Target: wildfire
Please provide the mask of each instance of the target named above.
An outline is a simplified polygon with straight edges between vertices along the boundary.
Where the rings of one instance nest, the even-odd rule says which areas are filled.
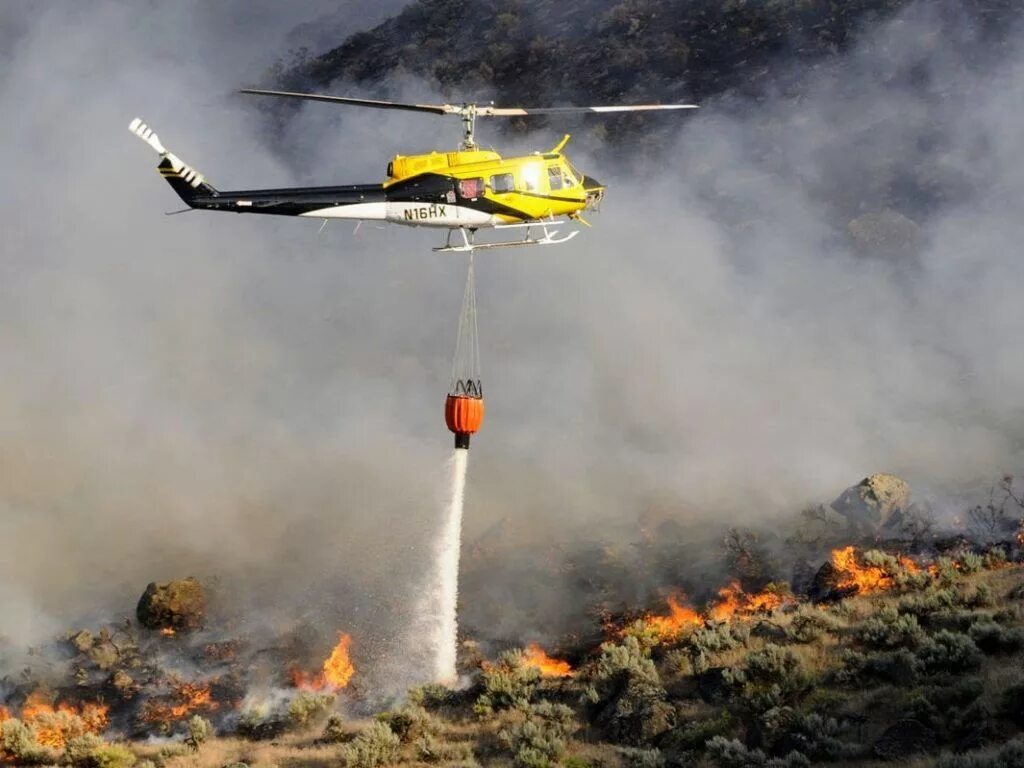
[[[176,630],[171,627],[165,627],[160,630],[160,635],[167,637],[172,637],[176,635]]]
[[[144,703],[142,719],[151,722],[169,722],[180,720],[197,711],[213,711],[219,708],[219,703],[213,700],[210,685],[206,683],[190,683],[184,682],[176,685],[172,694],[162,700],[151,700]]]
[[[323,664],[320,672],[314,675],[309,675],[299,670],[293,670],[291,674],[293,685],[301,690],[316,691],[321,691],[326,689],[339,690],[346,687],[355,672],[355,668],[350,659],[349,650],[351,643],[351,636],[344,633],[339,633],[339,641]]]
[[[782,606],[784,597],[776,592],[766,591],[751,594],[745,593],[738,582],[734,581],[719,590],[719,600],[708,609],[708,614],[711,619],[717,622],[727,622],[737,615],[746,615],[763,612],[770,612]]]
[[[38,690],[29,696],[22,708],[21,720],[34,731],[36,740],[40,745],[57,749],[62,749],[69,739],[89,733],[99,734],[105,730],[108,722],[108,707],[95,703],[86,703],[78,707],[65,703],[52,704],[46,695]],[[10,713],[4,709],[2,720],[9,718]]]
[[[702,627],[705,622],[702,616],[691,606],[684,604],[685,596],[682,592],[667,598],[669,613],[665,615],[646,615],[642,621],[661,638],[666,639],[677,637],[688,629]]]
[[[857,594],[865,594],[891,588],[893,584],[892,576],[881,567],[868,565],[861,565],[857,562],[855,549],[852,545],[841,549],[833,550],[831,556],[833,565],[842,575],[842,580],[837,586],[842,589],[856,588]],[[898,560],[901,566],[911,573],[917,573],[921,570],[916,563],[909,558],[900,556]]]
[[[567,661],[551,658],[537,643],[531,643],[523,652],[524,665],[538,669],[542,676],[555,678],[570,677],[573,673],[571,665]]]

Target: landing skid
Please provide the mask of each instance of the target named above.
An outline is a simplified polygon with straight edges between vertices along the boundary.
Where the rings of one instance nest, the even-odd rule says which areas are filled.
[[[523,239],[503,241],[491,243],[475,243],[475,230],[468,230],[464,228],[452,229],[448,231],[445,246],[432,248],[436,252],[469,252],[497,248],[542,245],[555,245],[567,242],[579,234],[579,230],[572,231],[562,236],[558,236],[558,232],[549,222],[530,222],[532,223],[500,225],[493,228],[497,230],[522,228],[526,230]],[[452,234],[455,230],[461,234],[462,244],[452,244]],[[531,234],[531,228],[540,228],[543,233],[540,237]]]

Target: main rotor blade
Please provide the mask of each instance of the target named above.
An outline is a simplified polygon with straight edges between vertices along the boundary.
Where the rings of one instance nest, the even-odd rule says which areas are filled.
[[[478,111],[479,116],[515,116],[584,113],[613,113],[664,110],[697,109],[699,105],[685,104],[651,104],[649,105],[624,105],[602,106],[572,107],[524,108],[511,108],[481,107]]]
[[[450,114],[455,110],[447,105],[431,105],[413,104],[365,99],[360,99],[327,95],[255,89],[240,89],[240,93],[256,95],[289,98],[383,109],[391,109],[441,114]]]

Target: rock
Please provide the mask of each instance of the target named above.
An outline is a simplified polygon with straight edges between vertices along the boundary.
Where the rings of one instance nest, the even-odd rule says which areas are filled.
[[[890,474],[879,473],[867,477],[858,484],[844,491],[831,505],[836,512],[845,517],[852,528],[859,533],[873,534],[890,524],[898,521],[910,507],[910,489],[908,484],[899,478]]]
[[[874,744],[873,749],[875,755],[887,760],[901,760],[930,751],[935,746],[936,740],[935,732],[918,721],[910,718],[898,721],[888,728]]]
[[[202,586],[197,579],[189,578],[158,584],[154,582],[148,585],[137,606],[137,618],[144,627],[155,630],[172,629],[176,631],[197,629],[202,626],[205,614],[205,598]]]
[[[120,695],[124,698],[131,698],[137,690],[137,687],[134,680],[129,674],[122,670],[117,670],[111,677],[109,681],[111,687]]]
[[[88,651],[94,644],[94,638],[92,634],[89,630],[82,630],[70,638],[72,643],[78,651],[83,653]]]
[[[89,658],[100,670],[107,671],[117,664],[120,654],[115,645],[108,640],[103,642],[97,643],[90,647],[87,653]]]

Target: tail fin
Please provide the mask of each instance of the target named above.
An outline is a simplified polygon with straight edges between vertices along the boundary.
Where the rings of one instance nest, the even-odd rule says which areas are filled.
[[[164,147],[155,132],[139,118],[135,118],[129,125],[129,129],[143,140],[162,157],[157,169],[184,202],[192,208],[196,198],[216,196],[220,193],[206,181],[202,175]]]

